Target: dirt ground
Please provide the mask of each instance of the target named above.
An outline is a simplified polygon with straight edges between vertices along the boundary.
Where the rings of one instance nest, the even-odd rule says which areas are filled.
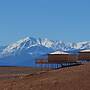
[[[0,74],[0,76],[3,75],[7,75],[5,76],[6,78],[7,79],[3,78],[5,79],[0,79],[0,90],[90,90],[90,63],[89,63],[82,65],[78,66],[68,67],[55,70],[45,71],[40,72],[33,74],[26,74],[26,72],[23,76],[23,74],[10,74],[9,72],[9,75],[4,74]],[[15,67],[11,67],[13,68],[11,70],[15,70],[16,71],[18,70],[23,71],[21,70],[26,71],[24,70],[28,71],[31,69],[27,68],[27,69],[23,67],[15,69]],[[0,68],[0,70],[8,70],[7,66],[6,69],[4,66],[4,69],[2,68]],[[13,75],[15,75],[14,77],[10,77]],[[8,69],[10,70],[10,68]]]

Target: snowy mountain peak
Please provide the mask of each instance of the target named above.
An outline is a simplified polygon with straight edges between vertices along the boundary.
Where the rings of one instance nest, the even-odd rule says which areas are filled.
[[[25,48],[30,48],[28,47],[36,43],[36,39],[35,39],[31,37],[27,37],[25,38],[20,40],[15,43],[9,45],[4,49],[3,50],[1,53],[2,55],[6,55],[13,54],[20,52],[21,50]]]
[[[0,47],[0,65],[5,65],[3,66],[7,65],[6,66],[8,65],[15,66],[19,65],[17,66],[28,66],[33,65],[35,64],[35,60],[39,59],[37,58],[41,58],[43,57],[47,58],[47,55],[50,54],[63,54],[76,53],[81,51],[81,53],[83,49],[84,52],[90,51],[90,41],[88,41],[76,43],[75,42],[73,43],[68,42],[68,43],[61,41],[56,41],[50,40],[46,38],[45,39],[39,38],[38,39],[31,37],[27,37],[25,38],[24,38],[16,42],[4,47]],[[68,52],[70,53],[67,53]]]
[[[46,38],[44,39],[38,38],[38,39],[31,37],[28,37],[24,38],[14,43],[9,45],[6,47],[2,49],[1,48],[0,56],[6,57],[4,56],[18,55],[24,53],[30,53],[28,54],[33,53],[31,54],[36,53],[47,53],[47,54],[51,52],[52,50],[52,52],[59,51],[75,51],[87,49],[90,49],[90,41],[75,43],[66,43],[62,41],[56,41],[50,40]]]

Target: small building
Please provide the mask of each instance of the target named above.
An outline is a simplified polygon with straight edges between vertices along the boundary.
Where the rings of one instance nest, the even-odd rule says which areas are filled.
[[[81,50],[79,53],[79,57],[78,55],[79,60],[90,60],[90,50]]]
[[[57,51],[49,54],[48,54],[46,59],[44,58],[36,60],[36,64],[40,64],[42,69],[42,67],[44,67],[48,65],[48,68],[53,65],[55,65],[55,68],[63,67],[63,64],[71,65],[75,65],[79,63],[77,62],[78,60],[78,56],[77,52],[76,54],[59,51]]]
[[[73,54],[65,52],[59,51],[58,51],[48,54],[47,59],[43,59],[45,58],[37,60],[36,63],[39,64],[46,64],[44,63],[49,64],[57,64],[66,63],[70,63],[78,61],[78,55],[77,54]]]
[[[78,56],[79,55],[75,54],[68,53],[66,52],[57,51],[49,54],[48,55],[48,63],[54,63],[58,64],[63,63],[70,63],[78,61]]]

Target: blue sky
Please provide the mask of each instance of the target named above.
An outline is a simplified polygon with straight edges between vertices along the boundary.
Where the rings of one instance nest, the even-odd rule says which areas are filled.
[[[15,41],[28,36],[39,38],[37,37],[46,38],[57,40],[60,40],[73,42],[90,40],[90,0],[0,0],[0,44],[7,44]]]

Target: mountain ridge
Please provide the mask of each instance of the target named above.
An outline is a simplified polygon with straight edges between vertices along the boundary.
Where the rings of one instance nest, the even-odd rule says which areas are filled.
[[[9,45],[6,47],[2,49],[1,55],[5,55],[4,54],[7,56],[10,54],[14,54],[15,56],[15,53],[20,53],[26,50],[26,51],[31,49],[33,47],[37,48],[35,47],[39,48],[37,47],[41,48],[39,47],[44,47],[50,49],[52,49],[52,51],[58,51],[56,50],[64,51],[68,51],[79,50],[86,49],[90,49],[90,41],[81,42],[75,43],[76,42],[72,43],[69,43],[71,42],[66,43],[62,41],[58,41],[50,40],[46,38],[44,39],[38,38],[38,39],[31,37],[27,37],[25,38],[20,40],[14,43]],[[39,51],[38,52],[39,54]]]
[[[27,64],[35,63],[33,61],[37,60],[36,59],[48,54],[56,51],[62,51],[71,52],[75,52],[75,53],[80,51],[81,50],[90,49],[90,41],[81,42],[75,43],[69,43],[69,42],[67,43],[62,41],[58,41],[50,40],[46,38],[45,39],[39,38],[38,39],[31,37],[27,37],[25,38],[20,40],[12,44],[8,45],[7,46],[0,49],[0,65],[2,62],[7,64],[8,62],[8,65],[26,65],[27,67]]]

